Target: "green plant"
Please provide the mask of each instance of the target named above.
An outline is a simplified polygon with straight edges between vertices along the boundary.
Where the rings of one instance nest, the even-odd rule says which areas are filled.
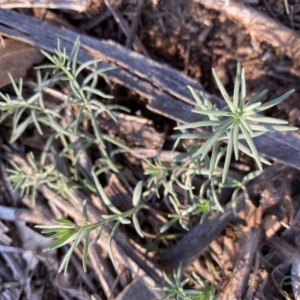
[[[235,205],[239,192],[244,192],[247,200],[248,198],[246,184],[260,174],[262,170],[262,163],[270,164],[267,160],[259,155],[252,139],[269,131],[286,131],[295,130],[299,128],[286,126],[287,121],[262,116],[259,113],[278,104],[288,97],[294,91],[292,90],[275,99],[264,104],[258,101],[267,93],[267,89],[246,102],[246,89],[245,72],[238,63],[233,97],[232,101],[214,70],[213,71],[214,77],[226,104],[223,108],[219,109],[201,91],[200,96],[190,86],[189,88],[197,104],[193,111],[204,116],[205,120],[174,127],[182,132],[172,136],[176,139],[173,148],[173,154],[182,140],[189,142],[183,145],[186,151],[172,158],[170,166],[164,166],[158,156],[153,163],[149,162],[145,174],[150,176],[148,182],[149,186],[154,184],[157,192],[159,186],[163,185],[164,189],[168,195],[174,211],[169,214],[170,221],[163,226],[161,232],[165,231],[178,220],[183,228],[188,229],[187,223],[190,215],[201,214],[201,222],[213,210],[223,211],[223,206],[219,203],[218,196],[224,188],[234,188],[231,199],[234,211],[236,212]],[[260,170],[249,173],[240,182],[227,175],[233,151],[236,159],[239,159],[239,150],[254,158]],[[207,178],[197,190],[193,183],[193,179],[200,176]],[[175,185],[184,191],[184,197],[185,209],[181,209],[181,202]],[[211,132],[197,132],[198,129],[211,127]],[[224,165],[222,169],[219,168],[220,163],[224,158]],[[227,146],[221,148],[221,142],[226,142]],[[199,148],[199,143],[203,144]]]
[[[189,88],[198,105],[193,112],[206,116],[207,120],[192,123],[178,126],[174,129],[196,129],[208,126],[212,128],[212,132],[209,136],[200,134],[182,134],[176,137],[183,139],[189,139],[206,140],[204,144],[198,149],[189,152],[189,156],[192,161],[199,159],[203,160],[212,148],[212,153],[210,161],[209,176],[211,178],[217,166],[217,159],[219,152],[219,142],[223,141],[227,142],[226,155],[222,175],[222,182],[225,182],[232,156],[233,151],[236,159],[239,159],[239,150],[254,158],[260,170],[263,170],[262,163],[268,163],[265,159],[260,156],[253,141],[253,138],[263,134],[268,131],[284,131],[297,130],[298,128],[283,125],[289,122],[259,115],[258,113],[268,109],[278,104],[287,98],[294,90],[289,91],[277,98],[264,104],[258,101],[267,93],[267,89],[246,102],[246,88],[245,71],[238,63],[237,72],[234,88],[233,100],[232,101],[213,68],[213,74],[219,89],[226,103],[226,107],[219,109],[213,105],[203,92],[198,96],[191,86]],[[245,140],[248,147],[241,142]],[[259,123],[269,123],[267,126]]]
[[[83,204],[83,208],[82,213],[88,225],[80,226],[67,219],[53,219],[55,225],[40,225],[35,227],[42,229],[42,233],[52,233],[52,235],[48,238],[56,240],[51,245],[44,250],[45,251],[56,249],[73,241],[72,247],[68,251],[60,265],[59,272],[64,270],[66,275],[69,262],[72,254],[75,249],[84,238],[85,241],[82,262],[84,271],[87,270],[88,249],[101,237],[101,233],[105,226],[111,222],[116,222],[110,235],[108,247],[110,258],[115,266],[115,263],[111,243],[114,236],[121,224],[130,224],[131,222],[127,217],[132,216],[134,226],[138,234],[143,238],[143,235],[137,218],[137,214],[140,209],[144,208],[144,205],[140,204],[142,189],[142,182],[139,182],[135,188],[132,201],[133,205],[132,209],[123,213],[118,210],[110,201],[99,182],[95,173],[93,173],[96,183],[98,191],[106,205],[107,205],[114,214],[108,215],[102,215],[102,220],[93,224],[88,217],[87,201],[85,200]],[[96,230],[96,229],[100,228],[95,238],[91,240],[90,236],[92,231]]]
[[[8,170],[14,187],[19,189],[22,195],[31,194],[34,202],[38,191],[43,184],[54,191],[64,199],[70,199],[77,202],[76,190],[89,191],[100,195],[102,200],[112,213],[111,215],[102,215],[102,219],[95,223],[90,222],[87,212],[87,200],[83,205],[83,214],[87,224],[81,227],[68,219],[54,219],[55,225],[36,226],[43,229],[43,233],[53,233],[50,238],[55,240],[46,250],[56,249],[73,241],[73,244],[62,262],[59,271],[63,270],[67,272],[68,263],[75,247],[83,240],[85,241],[83,260],[83,266],[86,271],[88,247],[100,238],[103,228],[108,224],[114,222],[113,230],[110,235],[108,247],[110,256],[114,264],[114,259],[111,245],[112,239],[120,225],[132,223],[128,218],[132,216],[133,224],[139,235],[143,236],[137,217],[138,211],[146,205],[140,204],[142,189],[142,183],[138,184],[133,193],[133,208],[125,212],[119,211],[107,197],[98,178],[100,174],[112,172],[118,173],[118,167],[114,162],[113,156],[117,153],[131,151],[129,148],[102,132],[97,122],[97,117],[104,113],[116,121],[112,109],[125,109],[117,105],[105,105],[97,98],[108,99],[112,97],[96,89],[99,74],[115,67],[112,66],[98,69],[99,60],[92,60],[78,66],[77,59],[80,43],[78,39],[75,43],[68,60],[65,49],[61,49],[59,41],[55,56],[42,52],[52,64],[48,64],[38,67],[37,78],[37,86],[33,95],[27,99],[23,97],[23,83],[21,79],[18,87],[14,80],[10,77],[16,97],[12,98],[0,92],[1,99],[0,108],[3,113],[0,119],[0,124],[12,115],[13,124],[11,138],[11,142],[15,142],[25,131],[29,127],[33,125],[39,134],[43,135],[46,127],[50,128],[51,132],[38,162],[32,152],[27,155],[28,167],[25,171],[18,163],[10,162],[14,169]],[[47,108],[44,99],[44,90],[55,82],[69,82],[70,90],[67,100],[53,109]],[[88,170],[85,165],[81,163],[80,156],[92,146],[96,147],[99,151],[100,158],[94,162],[92,170]],[[64,110],[74,107],[79,110],[75,119],[68,122],[63,121]],[[61,148],[57,156],[53,158],[49,155],[55,142],[60,142]],[[39,70],[53,68],[53,76],[46,75],[43,79]],[[78,78],[86,68],[91,68],[91,73],[80,82]],[[90,244],[90,233],[100,227],[99,233]],[[90,122],[93,133],[82,130],[85,122]],[[113,151],[108,152],[106,146],[108,142],[118,147]],[[61,159],[64,159],[66,167],[62,169]]]
[[[182,264],[180,263],[177,271],[173,270],[173,280],[164,272],[163,273],[166,285],[160,287],[156,287],[156,289],[165,292],[165,296],[162,300],[170,297],[174,297],[178,300],[212,300],[216,299],[216,295],[212,288],[206,285],[197,275],[193,273],[193,278],[201,288],[195,289],[186,289],[185,286],[189,283],[189,278],[182,280]]]
[[[101,175],[116,174],[125,181],[119,173],[119,167],[115,160],[115,154],[126,152],[134,153],[130,148],[103,132],[96,119],[103,114],[116,121],[113,111],[122,107],[104,103],[113,97],[98,90],[98,77],[100,73],[113,69],[114,66],[99,68],[100,60],[92,60],[79,66],[77,60],[80,44],[77,39],[67,60],[66,49],[61,49],[59,42],[54,56],[43,52],[51,63],[39,67],[37,74],[37,86],[33,95],[26,99],[23,95],[23,83],[21,79],[19,85],[11,78],[12,84],[16,97],[0,93],[1,124],[12,117],[12,125],[11,143],[17,141],[28,128],[34,128],[39,134],[47,137],[47,141],[39,158],[31,153],[27,155],[28,168],[26,170],[16,162],[11,162],[10,179],[14,186],[20,190],[22,194],[31,194],[33,202],[44,185],[66,201],[78,201],[77,192],[98,194],[112,214],[103,215],[98,222],[90,222],[88,215],[88,200],[84,200],[82,213],[86,221],[85,225],[79,225],[67,218],[55,219],[53,225],[37,226],[44,233],[51,233],[50,239],[54,240],[46,250],[56,249],[69,243],[73,243],[63,260],[59,270],[66,273],[72,253],[79,243],[84,242],[83,259],[83,267],[86,271],[89,247],[99,239],[104,228],[109,224],[114,224],[108,243],[109,254],[113,263],[112,240],[121,224],[128,224],[132,222],[137,233],[144,237],[136,215],[140,210],[147,207],[142,201],[142,183],[137,184],[132,194],[133,208],[122,213],[108,198],[99,179]],[[169,209],[167,214],[170,219],[162,225],[161,232],[166,231],[177,222],[188,231],[191,216],[199,216],[200,223],[214,210],[223,211],[223,206],[218,199],[223,189],[232,188],[231,200],[234,211],[237,197],[242,191],[247,199],[247,183],[261,173],[263,163],[268,164],[267,160],[259,155],[254,143],[254,138],[268,131],[294,130],[298,128],[285,126],[287,121],[261,116],[261,112],[279,103],[288,97],[293,90],[263,105],[259,100],[266,94],[266,90],[246,102],[246,89],[245,72],[238,63],[232,101],[214,70],[213,75],[224,99],[225,107],[217,108],[202,91],[199,96],[190,86],[189,88],[196,101],[196,106],[193,111],[204,116],[204,120],[175,127],[181,132],[173,135],[174,140],[171,163],[167,164],[162,163],[159,155],[152,161],[146,159],[145,173],[148,177],[148,189],[154,188],[158,199],[163,186],[164,200],[168,199]],[[175,297],[179,299],[214,299],[214,291],[206,285],[194,273],[193,277],[202,288],[194,290],[185,289],[189,279],[181,281],[182,265],[171,279],[164,273],[167,286],[158,288],[166,293],[166,297]],[[248,173],[241,181],[228,176],[233,154],[238,160],[240,151],[254,158],[259,170]],[[47,107],[44,97],[46,89],[56,83],[66,83],[70,90],[64,102],[54,108]],[[84,154],[92,147],[97,150],[98,158],[92,162],[92,168],[88,168]],[[74,119],[64,121],[64,112],[73,108],[78,111]],[[41,75],[48,69],[53,69],[53,74]],[[180,146],[183,151],[177,156],[175,152]],[[108,149],[107,144],[114,146],[112,151]],[[89,130],[85,129],[85,123],[89,123]],[[57,144],[56,156],[52,153]],[[85,69],[89,69],[90,73],[86,76]],[[204,133],[198,130],[205,129]]]

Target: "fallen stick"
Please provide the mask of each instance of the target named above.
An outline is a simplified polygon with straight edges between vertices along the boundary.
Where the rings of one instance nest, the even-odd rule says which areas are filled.
[[[295,66],[300,64],[300,55],[299,42],[300,36],[299,34],[268,16],[266,14],[251,7],[238,0],[217,0],[213,1],[209,0],[192,0],[203,5],[207,8],[216,10],[225,13],[228,17],[230,19],[245,27],[247,30],[261,41],[264,41],[276,48],[280,48],[286,53],[294,59]]]
[[[228,225],[232,221],[236,218],[234,214],[230,203],[228,203],[225,208],[224,213],[218,212],[213,214],[206,220],[203,223],[196,226],[188,232],[185,235],[177,244],[169,249],[162,255],[161,259],[161,263],[164,267],[172,269],[177,268],[181,261],[184,268],[188,265],[199,256],[203,249],[207,247],[212,241],[218,237],[221,233]],[[244,206],[244,195],[240,195],[236,202],[236,209],[238,213]]]
[[[261,243],[263,238],[263,230],[260,228],[254,228],[249,234],[246,239],[244,243],[239,256],[237,262],[233,271],[232,277],[229,283],[226,287],[226,289],[223,295],[221,295],[220,300],[237,300],[242,299],[246,291],[248,285],[248,281],[254,261],[256,254]]]
[[[39,8],[60,9],[67,9],[74,10],[80,12],[85,11],[88,6],[89,5],[87,0],[32,0],[0,0],[0,7],[5,9],[22,8]]]
[[[119,68],[100,75],[105,77],[130,89],[135,91],[144,97],[149,100],[148,108],[160,114],[177,121],[184,123],[196,121],[201,119],[198,115],[191,112],[195,102],[192,98],[186,85],[192,86],[197,91],[203,90],[202,85],[196,81],[184,75],[180,72],[168,66],[154,61],[130,50],[112,41],[104,41],[81,35],[82,48],[79,52],[78,59],[78,63],[83,63],[96,57],[101,58],[105,61],[101,66],[107,66],[106,62],[116,64]],[[69,54],[78,35],[79,34],[64,28],[58,28],[34,18],[12,11],[0,9],[0,34],[9,37],[22,41],[52,53],[57,46],[57,39],[60,39],[62,46],[66,48],[66,52]],[[267,133],[255,139],[256,146],[260,154],[268,158],[289,166],[300,169],[300,140],[299,135],[293,132],[280,133],[279,131],[274,133]],[[224,101],[216,97],[206,94],[215,105],[222,106]],[[18,22],[14,22],[17,18]]]

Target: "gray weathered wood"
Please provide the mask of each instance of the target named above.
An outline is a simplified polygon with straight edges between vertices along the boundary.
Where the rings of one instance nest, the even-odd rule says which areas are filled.
[[[114,42],[98,40],[87,36],[81,35],[82,51],[80,51],[78,61],[81,63],[94,57],[98,57],[109,63],[110,62],[116,64],[119,68],[102,75],[108,77],[113,81],[121,84],[137,92],[149,100],[148,108],[153,110],[167,117],[184,123],[194,121],[200,119],[198,115],[193,114],[190,110],[195,103],[191,98],[191,96],[186,86],[191,85],[198,91],[203,89],[201,84],[178,71],[163,64],[161,64],[132,51]],[[59,28],[36,19],[25,15],[21,15],[14,11],[7,11],[0,8],[0,34],[29,43],[47,51],[53,52],[57,44],[59,38],[69,54],[77,35],[79,34],[64,28]],[[290,132],[285,133],[268,133],[254,140],[260,153],[269,159],[272,159],[287,165],[300,169],[300,139],[298,134]],[[208,95],[214,103],[221,106],[223,101],[215,97]],[[102,66],[106,66],[106,62],[102,62]],[[17,18],[18,22],[14,22]]]
[[[0,0],[0,7],[4,9],[23,8],[39,8],[60,9],[67,9],[74,10],[80,12],[84,11],[88,6],[89,5],[88,1],[84,0]]]
[[[221,295],[220,300],[237,300],[242,299],[247,289],[248,283],[249,278],[256,254],[262,241],[264,234],[262,228],[253,228],[252,230],[246,238],[240,253],[232,275],[231,279],[229,283],[226,287],[223,295]]]

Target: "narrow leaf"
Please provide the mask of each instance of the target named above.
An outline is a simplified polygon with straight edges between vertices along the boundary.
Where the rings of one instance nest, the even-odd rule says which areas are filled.
[[[72,68],[71,68],[73,75],[76,71],[77,65],[77,60],[78,54],[80,47],[80,43],[81,45],[79,38],[80,37],[78,37],[75,42],[71,53],[69,57],[69,61],[72,61]]]
[[[87,272],[87,265],[88,255],[89,245],[90,235],[90,231],[89,229],[86,233],[85,238],[86,239],[85,242],[84,247],[82,260],[83,268],[84,272]]]
[[[247,107],[247,108],[254,104],[263,97],[267,94],[268,90],[265,90],[263,91],[249,100],[246,104],[245,107]]]
[[[217,166],[216,164],[216,160],[219,149],[218,142],[216,142],[213,147],[209,169],[209,179],[211,179],[215,170]]]
[[[219,130],[209,139],[207,141],[201,148],[203,152],[201,158],[201,160],[203,160],[205,156],[208,152],[212,146],[228,129],[228,127],[225,127]]]
[[[239,106],[239,94],[241,79],[241,67],[239,62],[237,65],[237,67],[236,76],[234,88],[233,101],[234,105],[237,107]]]
[[[133,198],[132,203],[133,201],[133,206],[136,207],[139,203],[141,199],[142,190],[143,184],[142,186],[142,181],[139,181],[134,190],[133,194]]]
[[[200,127],[209,126],[214,126],[219,124],[221,122],[219,121],[198,121],[200,122],[195,122],[188,124],[178,126],[173,129],[175,130],[192,129]]]
[[[254,156],[252,152],[245,146],[241,143],[239,143],[239,149],[243,152],[249,156],[254,158]],[[271,165],[271,163],[263,157],[261,155],[260,157],[260,161],[265,164],[270,165]]]
[[[32,122],[32,117],[30,116],[24,120],[15,130],[12,134],[11,141],[10,139],[10,143],[14,143],[23,133],[26,129]]]
[[[112,240],[118,229],[120,225],[120,222],[118,221],[113,228],[113,229],[109,237],[108,244],[109,255],[111,260],[114,267],[116,268],[116,264],[112,249]]]
[[[58,224],[62,224],[69,225],[73,227],[77,225],[75,224],[71,221],[67,219],[53,219],[53,223],[54,222]]]
[[[251,120],[251,121],[267,123],[272,124],[288,124],[288,121],[275,118],[268,117],[262,116],[246,116],[247,120]]]
[[[173,218],[175,219],[172,219],[165,224],[164,225],[160,230],[160,233],[162,233],[169,229],[178,219],[177,218]]]
[[[299,129],[300,128],[295,127],[279,125],[261,125],[251,124],[250,126],[252,130],[262,131],[266,132],[271,131],[269,132],[282,131],[295,131]]]
[[[241,123],[241,129],[250,148],[253,154],[254,159],[255,159],[258,166],[261,171],[263,168],[261,162],[260,157],[254,144],[248,132],[245,127]]]
[[[92,170],[92,174],[97,190],[106,206],[113,212],[117,214],[121,214],[121,210],[120,212],[112,203],[107,196],[94,171],[95,170]]]
[[[81,123],[83,118],[83,114],[85,107],[83,106],[81,106],[79,110],[78,114],[76,118],[74,130],[74,133],[77,134],[79,129],[80,123]]]
[[[83,88],[83,91],[87,91],[97,95],[103,98],[108,99],[113,99],[114,97],[110,95],[104,93],[97,89],[87,86]]]
[[[257,112],[261,111],[266,110],[280,103],[292,94],[295,90],[293,89],[285,93],[279,97],[262,105],[258,108],[255,109],[256,113]]]
[[[232,141],[234,149],[235,159],[238,160],[239,158],[239,150],[238,146],[239,142],[238,143],[239,135],[239,121],[236,121],[233,128],[234,129],[233,132]]]
[[[135,229],[140,236],[141,237],[143,238],[144,236],[141,229],[137,216],[137,212],[135,212],[132,217],[133,224],[135,228]]]
[[[204,103],[202,101],[196,92],[191,86],[187,86],[192,94],[193,97],[199,106],[200,106]]]
[[[71,231],[69,232],[68,232],[63,236],[61,238],[54,242],[45,249],[44,251],[52,250],[63,246],[67,244],[77,238],[78,232]]]
[[[258,170],[251,172],[245,176],[242,180],[242,183],[245,184],[252,180],[261,174],[262,172],[261,170]]]
[[[131,221],[129,219],[121,217],[119,217],[120,224],[121,223],[126,225],[131,223]]]
[[[215,70],[213,69],[212,68],[213,75],[220,91],[223,97],[231,111],[231,112],[235,112],[237,109],[237,108],[233,103],[230,98],[225,88],[219,78]]]
[[[82,209],[82,213],[86,221],[88,221],[87,206],[87,200],[85,199],[83,203]]]
[[[222,116],[227,117],[231,117],[235,114],[232,112],[217,110],[206,110],[194,109],[193,111],[200,114],[205,115]],[[211,121],[214,122],[216,121]]]
[[[210,134],[193,133],[184,133],[182,134],[176,134],[171,136],[172,138],[179,139],[197,139],[201,140],[209,138],[212,135]]]
[[[240,104],[239,108],[242,109],[243,109],[244,105],[245,105],[246,95],[246,83],[245,74],[245,70],[246,69],[242,68],[241,75],[241,89],[240,100]]]
[[[222,178],[222,182],[224,183],[226,179],[229,167],[229,165],[231,161],[233,146],[233,142],[234,128],[231,128],[230,133],[230,137],[228,143],[226,155],[225,160],[223,172]]]
[[[248,132],[251,137],[252,137],[254,133],[253,132],[251,128],[250,124],[248,124],[246,120],[242,117],[242,118],[239,119],[240,123],[240,127],[242,124],[244,127]]]
[[[71,258],[72,254],[74,250],[78,245],[81,241],[85,235],[86,234],[86,230],[80,230],[82,231],[78,232],[77,237],[75,241],[70,249],[65,256],[58,271],[59,274],[64,268],[64,273],[66,277],[67,274],[67,270],[69,262]]]

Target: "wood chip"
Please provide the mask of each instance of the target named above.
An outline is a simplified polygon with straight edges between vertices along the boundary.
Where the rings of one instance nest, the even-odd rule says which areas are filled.
[[[0,43],[0,88],[5,86],[11,83],[8,74],[9,72],[15,81],[21,78],[25,77],[27,71],[32,65],[40,63],[43,59],[43,56],[39,49],[18,41],[9,39],[5,39],[5,48]]]
[[[244,243],[242,248],[233,272],[232,278],[227,286],[223,295],[221,295],[220,299],[225,300],[238,300],[243,299],[243,295],[245,294],[247,287],[249,278],[256,254],[263,238],[263,230],[260,228],[254,228],[249,234],[246,239]]]

